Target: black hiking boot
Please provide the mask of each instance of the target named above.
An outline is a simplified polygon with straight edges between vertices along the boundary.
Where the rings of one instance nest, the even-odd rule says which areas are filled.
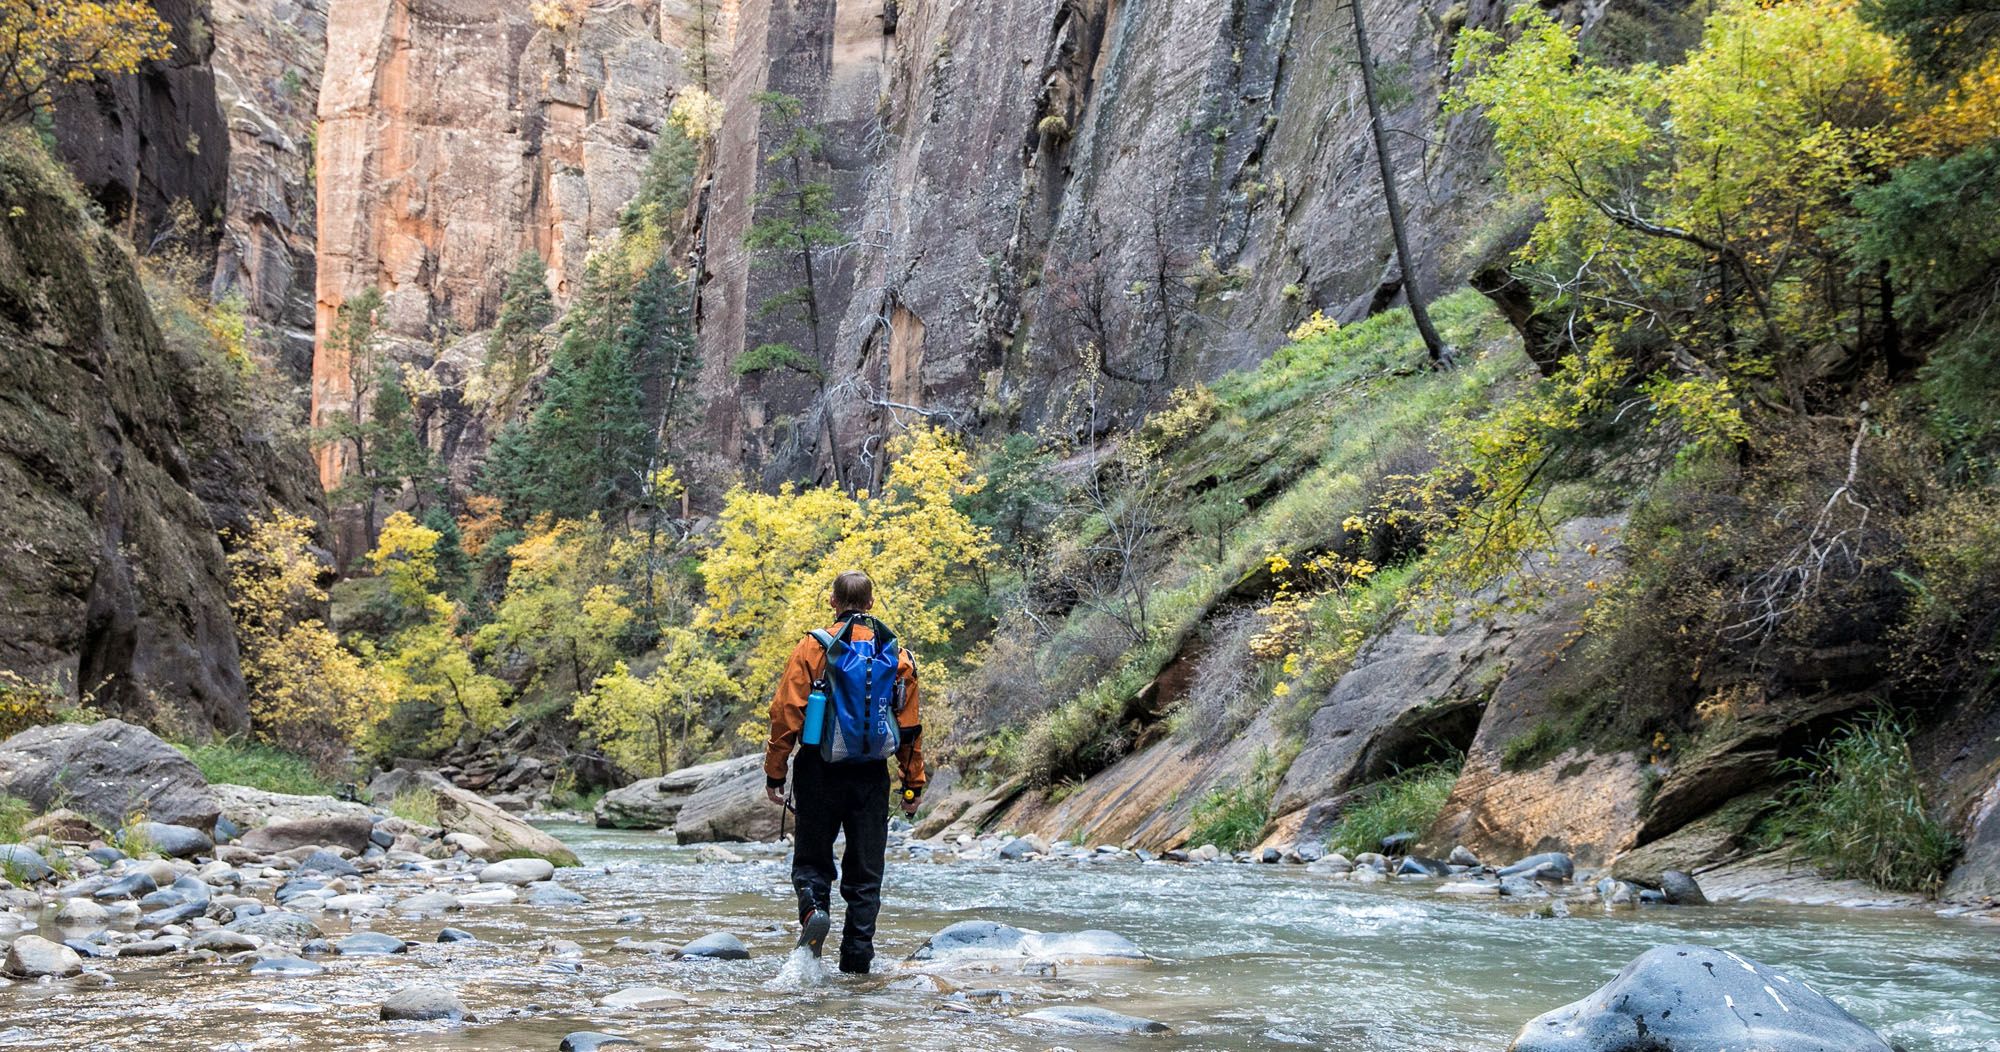
[[[803,919],[797,946],[809,949],[814,957],[819,957],[825,940],[831,928],[831,918],[825,910],[812,910]]]

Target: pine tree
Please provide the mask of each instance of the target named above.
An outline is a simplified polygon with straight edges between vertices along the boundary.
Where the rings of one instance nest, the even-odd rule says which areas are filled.
[[[693,85],[712,95],[721,81],[728,59],[728,42],[724,34],[719,0],[694,0],[689,27],[689,39],[683,60],[684,67]]]
[[[845,243],[829,182],[810,178],[810,166],[820,163],[825,139],[817,127],[805,119],[802,102],[794,96],[765,91],[754,98],[765,114],[786,136],[767,159],[772,173],[767,187],[755,199],[757,217],[744,242],[762,266],[795,272],[801,284],[770,297],[758,310],[765,317],[796,311],[808,338],[807,354],[784,342],[766,343],[747,352],[736,364],[738,373],[749,374],[782,369],[812,377],[816,384],[828,458],[837,484],[846,486],[840,463],[840,446],[827,396],[830,351],[822,337],[823,323],[817,276],[825,251]]]
[[[521,254],[506,283],[497,320],[488,338],[486,372],[501,401],[510,404],[522,394],[534,373],[543,363],[546,340],[544,332],[555,317],[554,302],[547,286],[547,267],[539,254],[530,250]]]

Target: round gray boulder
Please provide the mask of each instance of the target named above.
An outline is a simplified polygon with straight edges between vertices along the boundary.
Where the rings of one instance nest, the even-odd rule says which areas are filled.
[[[79,974],[82,970],[81,958],[76,951],[65,945],[53,942],[35,935],[21,935],[8,948],[4,961],[0,961],[0,974],[16,978],[67,977]]]
[[[1626,966],[1613,981],[1586,998],[1528,1022],[1510,1046],[1510,1052],[1891,1052],[1890,1045],[1834,1002],[1802,983],[1772,968],[1719,949],[1688,945],[1655,947]]]
[[[397,989],[380,1006],[380,1019],[387,1021],[441,1021],[460,1022],[470,1018],[471,1014],[453,991],[433,984],[419,983]]]

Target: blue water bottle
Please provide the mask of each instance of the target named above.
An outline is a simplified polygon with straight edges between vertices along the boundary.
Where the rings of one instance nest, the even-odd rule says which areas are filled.
[[[823,690],[815,688],[808,697],[801,739],[804,745],[815,746],[820,744],[822,736],[827,698]]]

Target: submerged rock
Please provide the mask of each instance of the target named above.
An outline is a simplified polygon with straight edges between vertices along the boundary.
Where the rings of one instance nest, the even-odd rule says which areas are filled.
[[[679,949],[678,956],[727,960],[743,960],[751,957],[747,948],[735,935],[728,933],[711,933],[688,943]]]
[[[224,926],[224,930],[253,935],[295,946],[322,936],[321,929],[310,919],[300,914],[279,910],[272,910],[239,917]]]
[[[549,862],[539,858],[520,858],[502,861],[486,866],[479,871],[478,876],[482,882],[515,885],[519,886],[549,880],[554,876],[555,866]]]
[[[1132,1034],[1162,1034],[1172,1032],[1171,1027],[1153,1020],[1123,1014],[1092,1006],[1057,1006],[1026,1013],[1024,1018],[1072,1029],[1098,1032]]]
[[[1499,871],[1499,876],[1506,877],[1522,876],[1531,879],[1555,882],[1566,882],[1574,876],[1574,862],[1568,854],[1557,852],[1552,852],[1528,856]]]
[[[600,1049],[624,1046],[635,1046],[639,1043],[627,1037],[592,1031],[578,1031],[566,1036],[559,1047],[559,1052],[596,1052]]]
[[[340,940],[335,946],[336,952],[343,956],[382,956],[405,953],[408,947],[404,940],[382,933],[369,931],[354,933]]]
[[[1831,1000],[1779,971],[1717,948],[1683,945],[1657,947],[1631,962],[1610,983],[1584,999],[1541,1016],[1526,1025],[1510,1047],[1510,1052],[1891,1052],[1887,1042]]]
[[[390,995],[380,1006],[380,1018],[386,1021],[440,1021],[461,1022],[473,1017],[453,991],[434,984],[419,983],[401,988]]]
[[[638,1010],[685,1002],[687,998],[683,994],[667,988],[654,986],[642,986],[622,989],[602,997],[598,1003],[603,1007],[615,1010]]]
[[[287,957],[268,958],[254,962],[249,969],[250,975],[271,976],[285,976],[289,977],[318,975],[327,971],[324,965],[297,957]]]
[[[911,956],[909,960],[924,961],[971,957],[1024,956],[1020,946],[1028,933],[1012,926],[986,921],[961,921],[948,926],[927,939]]]

